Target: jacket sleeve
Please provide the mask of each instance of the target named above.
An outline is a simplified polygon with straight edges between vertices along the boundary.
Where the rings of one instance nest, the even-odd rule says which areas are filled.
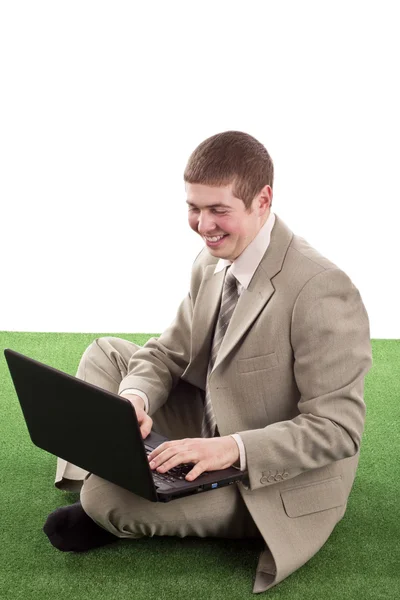
[[[338,460],[353,456],[358,452],[364,425],[366,408],[363,397],[364,379],[372,364],[372,357],[368,316],[359,293],[347,275],[339,269],[330,269],[321,272],[310,279],[301,290],[293,307],[291,325],[291,342],[294,358],[294,376],[299,391],[298,414],[293,419],[271,424],[262,429],[239,432],[245,446],[250,489],[254,490],[277,481],[272,477],[268,477],[269,471],[282,474],[282,478],[292,478],[305,471],[318,468]]]
[[[137,388],[144,392],[149,399],[149,414],[152,414],[165,403],[171,391],[176,385],[180,377],[190,362],[191,326],[193,312],[190,294],[189,292],[180,305],[175,318],[171,324],[162,334],[159,338],[151,337],[143,347],[136,351],[129,360],[127,374],[121,381],[118,393],[128,388]]]

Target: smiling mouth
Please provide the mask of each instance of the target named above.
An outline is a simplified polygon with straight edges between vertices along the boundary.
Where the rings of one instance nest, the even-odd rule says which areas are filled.
[[[221,237],[219,237],[215,240],[214,241],[205,237],[204,238],[205,241],[207,246],[210,248],[217,248],[221,245],[222,245],[226,238],[230,234],[226,234]]]
[[[208,236],[203,236],[205,239],[210,241],[215,239],[215,238],[219,239],[227,236],[229,234],[220,234],[216,235]]]

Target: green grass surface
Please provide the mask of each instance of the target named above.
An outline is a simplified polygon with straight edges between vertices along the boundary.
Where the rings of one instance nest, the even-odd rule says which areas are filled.
[[[16,599],[41,600],[168,599],[239,599],[254,598],[252,589],[256,565],[262,546],[261,541],[160,537],[126,540],[86,553],[62,553],[51,546],[42,530],[47,515],[58,507],[76,502],[80,495],[60,491],[54,487],[56,458],[33,445],[28,433],[3,354],[4,348],[10,348],[75,376],[82,353],[97,336],[114,335],[142,344],[154,334],[79,334],[0,332],[0,529],[0,600]],[[400,340],[372,340],[374,364],[366,379],[365,394],[367,418],[358,472],[345,517],[337,526],[325,546],[303,567],[277,586],[264,593],[263,597],[295,600],[346,599],[400,599],[400,509],[399,505],[400,477]]]

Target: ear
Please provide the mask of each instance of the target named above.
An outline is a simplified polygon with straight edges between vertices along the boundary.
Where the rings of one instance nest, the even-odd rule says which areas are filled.
[[[259,207],[262,213],[264,214],[270,207],[272,203],[272,199],[273,193],[272,188],[267,184],[261,191],[259,195]]]

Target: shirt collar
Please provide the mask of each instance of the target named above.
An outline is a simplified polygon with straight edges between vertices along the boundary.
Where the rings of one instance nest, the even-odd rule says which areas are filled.
[[[235,261],[231,261],[226,259],[219,259],[214,270],[214,275],[229,265],[232,265],[231,272],[242,286],[247,289],[250,282],[269,245],[272,231],[275,221],[275,215],[271,210],[269,217],[256,236]]]

